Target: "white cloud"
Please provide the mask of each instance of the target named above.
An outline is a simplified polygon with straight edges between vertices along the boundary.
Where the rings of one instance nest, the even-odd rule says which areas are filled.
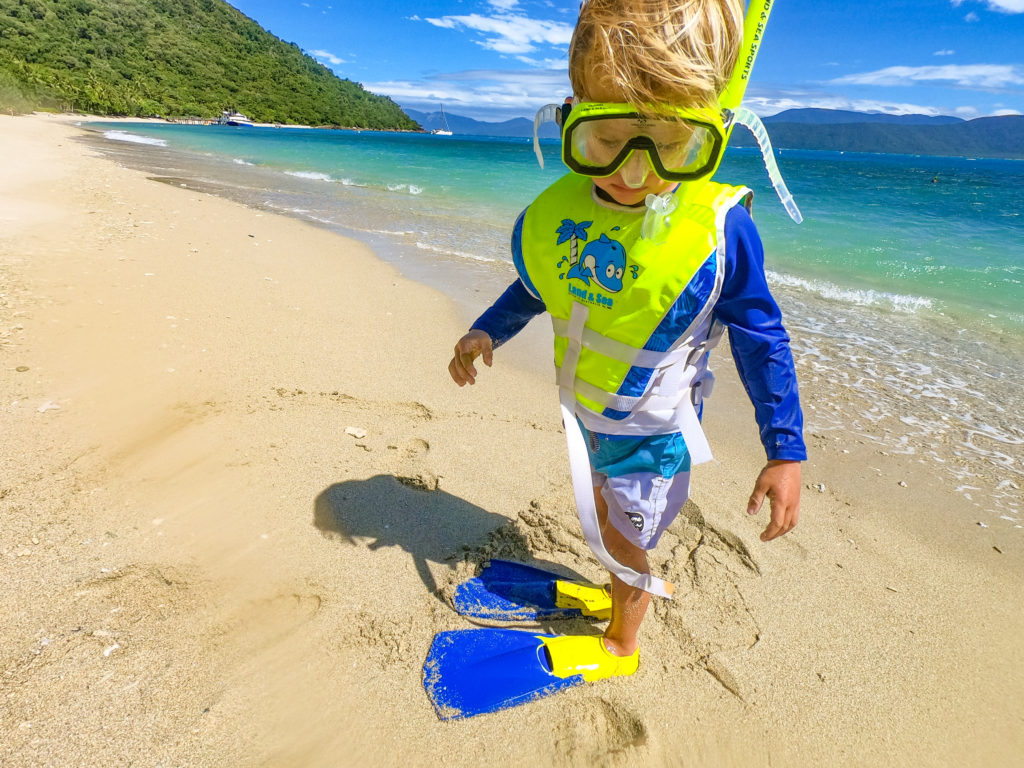
[[[932,55],[939,56],[945,56],[954,55],[956,51],[950,49],[935,51]]]
[[[492,16],[477,14],[444,16],[439,18],[427,18],[423,20],[437,27],[449,29],[465,29],[482,34],[483,39],[475,41],[483,47],[504,54],[527,54],[533,52],[538,44],[557,46],[567,45],[571,38],[573,26],[565,23],[535,19],[519,14],[504,11]],[[504,6],[511,8],[512,4],[505,2]]]
[[[892,102],[874,99],[850,99],[842,96],[813,94],[799,95],[777,97],[767,96],[763,97],[749,96],[744,99],[744,105],[751,109],[760,116],[765,117],[790,109],[812,108],[893,114],[919,114],[931,116],[949,114],[948,110],[924,105],[901,102]]]
[[[977,13],[973,12],[969,12],[965,17],[965,21],[970,22],[975,22],[979,21],[979,17]]]
[[[387,95],[404,107],[436,112],[439,103],[443,103],[446,111],[485,120],[503,120],[515,117],[531,117],[545,103],[558,103],[572,91],[565,70],[561,68],[547,70],[469,70],[438,75],[417,80],[367,82],[363,85],[372,92]],[[867,98],[854,98],[822,92],[776,91],[760,89],[755,84],[743,103],[763,118],[788,109],[813,108],[892,114],[949,115],[971,118],[989,114],[1014,114],[1014,110],[996,109],[983,110],[973,106],[934,106],[926,104]]]
[[[335,66],[345,63],[345,60],[344,60],[330,52],[325,50],[314,50],[310,52],[315,58],[327,61],[332,65]]]
[[[488,0],[490,5],[500,10],[508,11],[514,8],[518,5],[518,0]]]
[[[531,116],[544,104],[558,102],[572,93],[565,68],[546,70],[471,70],[442,74],[417,80],[398,80],[362,83],[369,91],[389,96],[401,105],[424,110],[433,110],[442,102],[447,111],[487,120],[502,120],[514,117]]]
[[[989,9],[997,12],[1010,14],[1017,13],[1024,13],[1024,0],[984,0],[986,5]],[[965,0],[952,0],[953,7],[959,7],[963,4]],[[977,20],[977,16],[973,13],[968,16],[969,20]],[[974,15],[974,19],[969,18]]]
[[[997,109],[991,114],[994,116],[1016,116],[1023,115],[1021,111],[1013,109]]]
[[[831,80],[831,84],[847,84],[877,86],[905,86],[923,82],[943,82],[966,88],[990,89],[1024,85],[1024,72],[1013,65],[977,64],[979,65],[953,65],[910,67],[906,66],[894,66],[870,72],[852,74]]]
[[[567,58],[556,59],[548,58],[540,60],[525,56],[519,56],[514,57],[518,60],[536,69],[568,70],[568,62]]]

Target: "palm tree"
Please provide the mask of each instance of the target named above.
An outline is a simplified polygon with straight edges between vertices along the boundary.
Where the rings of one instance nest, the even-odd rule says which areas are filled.
[[[578,239],[586,241],[588,239],[587,228],[593,224],[593,221],[586,221],[577,223],[569,219],[564,219],[555,232],[560,236],[555,245],[560,245],[568,240],[570,243],[570,248],[569,267],[574,266],[578,260]]]

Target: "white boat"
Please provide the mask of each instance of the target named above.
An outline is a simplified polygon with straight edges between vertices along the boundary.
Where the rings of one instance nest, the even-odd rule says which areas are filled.
[[[239,126],[253,126],[253,121],[243,114],[232,110],[224,110],[218,121],[218,125]]]
[[[430,132],[432,135],[449,136],[453,135],[453,134],[448,125],[442,104],[441,107],[441,111],[442,127],[439,129],[435,129]]]

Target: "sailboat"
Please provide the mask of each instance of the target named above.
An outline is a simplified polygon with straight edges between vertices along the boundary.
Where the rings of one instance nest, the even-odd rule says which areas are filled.
[[[449,136],[453,135],[448,125],[442,104],[441,106],[441,111],[442,127],[438,129],[433,129],[430,133],[434,135]]]

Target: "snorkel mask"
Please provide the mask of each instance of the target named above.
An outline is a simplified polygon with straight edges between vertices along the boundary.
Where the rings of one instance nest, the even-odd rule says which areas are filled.
[[[539,110],[534,120],[534,150],[542,169],[544,164],[538,137],[539,126],[544,122],[554,122],[562,128],[562,161],[574,172],[585,176],[607,177],[622,169],[623,181],[630,186],[641,187],[649,170],[665,181],[692,183],[694,187],[711,179],[719,166],[733,128],[739,123],[748,127],[758,142],[771,182],[790,217],[799,224],[802,216],[779,171],[766,129],[757,116],[741,104],[773,4],[773,0],[752,0],[745,15],[743,45],[729,82],[719,97],[718,104],[702,108],[678,108],[662,106],[645,110],[626,104],[568,101],[561,105],[549,104]],[[679,204],[673,191],[660,196],[647,195],[648,219],[653,215],[659,220],[644,229],[659,229],[658,223]]]
[[[597,177],[608,176],[618,171],[638,153],[646,152],[646,169],[651,168],[662,180],[679,182],[692,181],[711,176],[718,165],[725,143],[725,128],[720,110],[710,109],[669,109],[658,115],[639,111],[629,104],[582,102],[573,108],[562,126],[562,159],[569,168],[578,174]],[[634,161],[632,167],[642,164]],[[641,180],[634,186],[642,186]]]

